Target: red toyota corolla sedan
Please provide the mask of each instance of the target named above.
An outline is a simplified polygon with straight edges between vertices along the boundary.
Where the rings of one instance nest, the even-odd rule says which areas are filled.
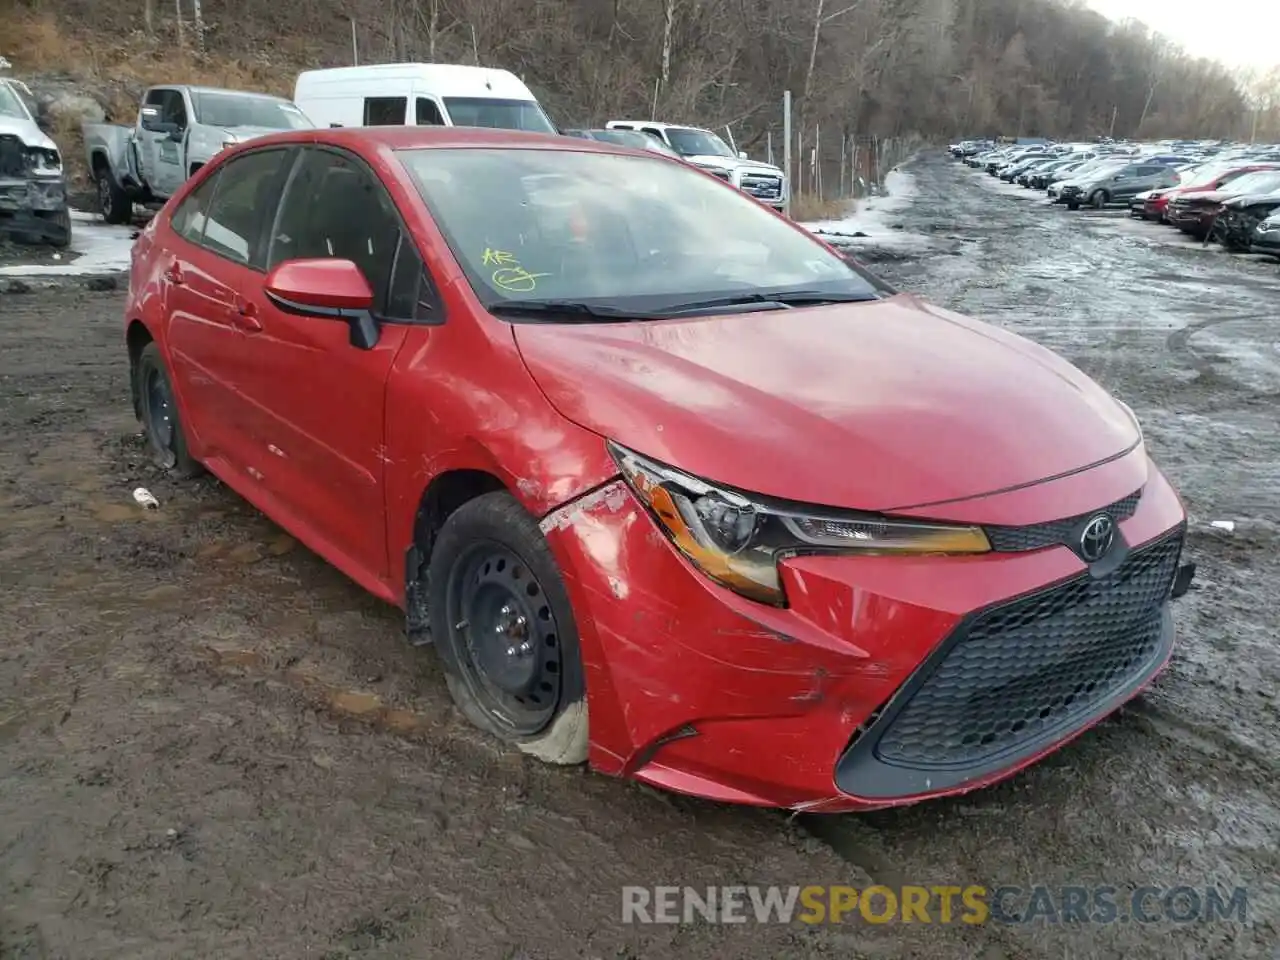
[[[1186,589],[1193,567],[1181,561],[1186,517],[1177,494],[1149,459],[1135,415],[1057,355],[1019,337],[892,290],[794,224],[708,174],[660,156],[578,139],[456,128],[295,130],[229,149],[188,181],[136,241],[125,322],[135,408],[159,460],[180,475],[206,468],[358,583],[404,611],[410,640],[434,645],[459,708],[480,727],[531,754],[718,800],[828,812],[899,804],[972,789],[1005,777],[1079,734],[1142,689],[1165,664],[1174,638],[1168,600]]]

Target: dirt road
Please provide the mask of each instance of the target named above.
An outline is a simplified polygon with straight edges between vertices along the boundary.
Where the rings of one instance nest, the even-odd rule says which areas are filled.
[[[1012,783],[959,799],[875,816],[812,819],[698,803],[586,773],[543,768],[476,735],[453,711],[432,656],[406,647],[398,619],[210,479],[179,485],[160,478],[146,462],[127,403],[118,293],[66,289],[0,296],[0,958],[344,957],[651,960],[718,958],[1139,958],[1270,957],[1280,937],[1280,647],[1276,646],[1280,485],[1280,355],[1276,348],[1280,269],[1175,243],[1108,213],[1079,215],[1034,204],[940,158],[914,166],[919,195],[900,221],[931,244],[876,265],[895,281],[947,305],[1003,323],[1062,351],[1133,406],[1193,514],[1192,557],[1200,563],[1200,585],[1177,606],[1181,640],[1173,665],[1148,697]],[[954,924],[624,925],[620,918],[623,885],[870,884],[1095,886],[1133,887],[1248,887],[1247,922]],[[161,508],[144,512],[130,498],[138,484],[155,493]],[[1208,528],[1212,519],[1236,520],[1234,534]]]

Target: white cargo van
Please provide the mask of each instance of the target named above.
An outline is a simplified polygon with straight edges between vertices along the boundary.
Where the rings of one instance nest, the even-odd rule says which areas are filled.
[[[551,133],[558,132],[528,87],[509,71],[467,65],[400,63],[311,70],[300,73],[295,84],[294,103],[319,127],[351,127],[397,125],[437,125],[483,127]]]

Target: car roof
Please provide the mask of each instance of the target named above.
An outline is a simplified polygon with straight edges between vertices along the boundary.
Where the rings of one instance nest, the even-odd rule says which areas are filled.
[[[451,126],[378,126],[374,127],[351,127],[319,128],[285,131],[247,141],[243,147],[290,143],[324,143],[364,152],[385,148],[393,151],[411,149],[491,148],[562,150],[566,151],[633,154],[638,152],[605,142],[562,135],[504,129]]]

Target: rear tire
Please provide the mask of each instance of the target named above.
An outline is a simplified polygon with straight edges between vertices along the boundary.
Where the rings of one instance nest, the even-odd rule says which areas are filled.
[[[106,223],[118,225],[131,223],[133,212],[132,199],[116,180],[108,166],[100,165],[95,172],[100,211]]]
[[[146,344],[140,352],[133,372],[145,436],[155,464],[179,479],[188,479],[203,473],[204,467],[190,455],[168,372],[157,344],[153,341]]]
[[[436,539],[430,560],[428,581],[431,636],[445,664],[448,689],[461,712],[477,727],[545,762],[566,765],[584,763],[588,753],[587,699],[574,615],[562,577],[537,523],[510,494],[502,490],[472,499],[450,514]]]

